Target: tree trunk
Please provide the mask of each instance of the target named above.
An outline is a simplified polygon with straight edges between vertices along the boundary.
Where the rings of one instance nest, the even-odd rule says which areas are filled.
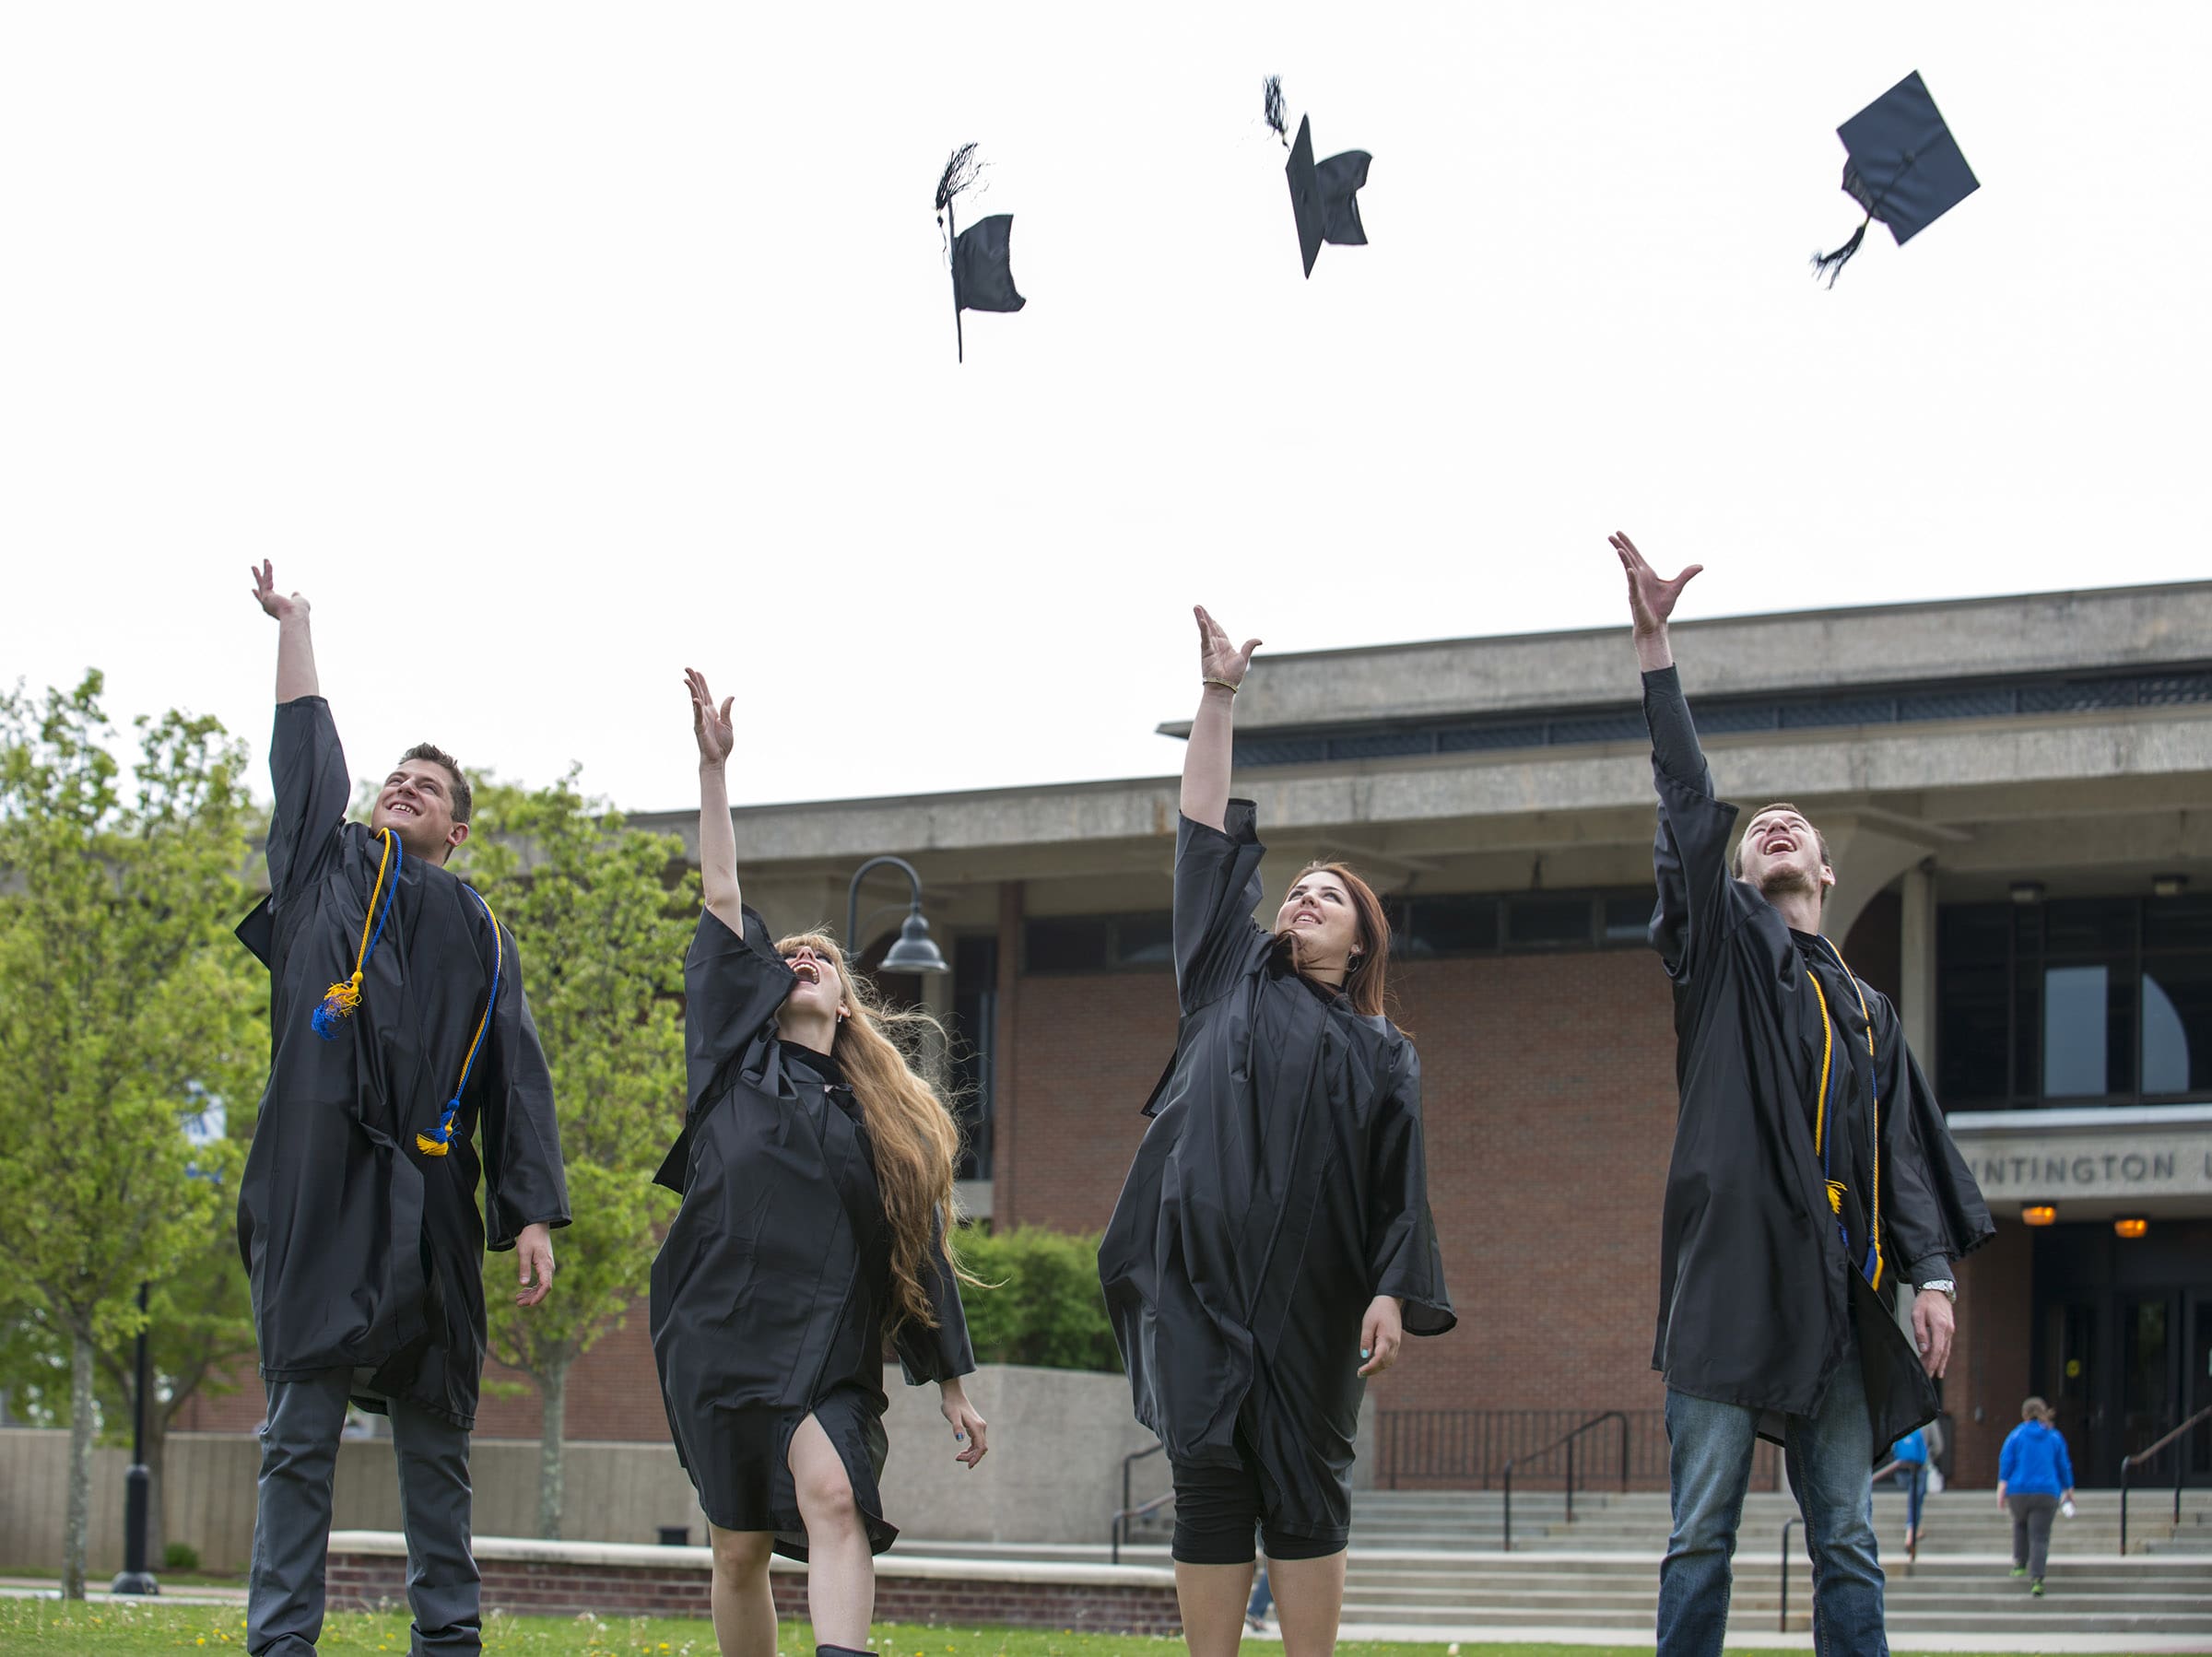
[[[88,1530],[89,1487],[95,1424],[94,1371],[96,1354],[91,1341],[81,1334],[72,1337],[72,1391],[70,1440],[61,1590],[65,1599],[85,1599]]]
[[[570,1360],[565,1355],[547,1363],[535,1376],[541,1394],[541,1450],[539,1492],[539,1535],[556,1540],[561,1536],[565,1445],[565,1384]]]

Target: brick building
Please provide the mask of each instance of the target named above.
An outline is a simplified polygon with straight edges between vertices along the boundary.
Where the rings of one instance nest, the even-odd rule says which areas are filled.
[[[2212,584],[2195,584],[1768,616],[1677,626],[1677,649],[1719,786],[1745,805],[1790,797],[1824,828],[1841,876],[1828,924],[1858,973],[1893,995],[2000,1223],[1998,1240],[1961,1267],[1959,1350],[1947,1391],[1960,1482],[1994,1482],[1995,1447],[2031,1389],[2057,1404],[2085,1485],[2112,1483],[2119,1459],[2212,1395]],[[1431,1192],[1461,1328],[1425,1343],[1370,1393],[1382,1422],[1440,1422],[1417,1412],[1631,1412],[1650,1471],[1661,1388],[1650,1369],[1660,1198],[1674,1121],[1673,1045],[1666,979],[1644,945],[1653,807],[1633,659],[1623,629],[1260,657],[1239,701],[1236,792],[1257,799],[1271,890],[1312,856],[1341,856],[1368,873],[1394,907],[1397,1015],[1421,1049]],[[968,1203],[994,1222],[1095,1230],[1110,1212],[1175,1025],[1165,916],[1176,786],[1168,778],[743,809],[735,816],[747,896],[781,928],[841,917],[851,871],[880,851],[912,860],[952,972],[904,985],[955,1024],[972,1095]],[[655,1439],[664,1432],[641,1313],[571,1377],[570,1436]],[[535,1435],[534,1401],[489,1401],[482,1431]],[[251,1423],[256,1402],[241,1398],[183,1426]],[[695,838],[695,813],[680,808],[631,820]],[[869,884],[868,899],[900,899],[865,935],[885,943],[904,891]]]

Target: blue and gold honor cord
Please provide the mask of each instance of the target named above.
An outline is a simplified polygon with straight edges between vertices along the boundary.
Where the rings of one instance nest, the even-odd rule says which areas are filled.
[[[503,943],[498,923],[486,900],[472,888],[466,888],[483,910],[494,937],[495,958],[489,995],[462,1066],[453,1093],[441,1112],[440,1123],[432,1134],[417,1134],[417,1147],[422,1155],[439,1157],[448,1156],[454,1134],[461,1100],[489,1028],[497,1000],[503,964]]]
[[[374,831],[383,843],[376,878],[369,899],[355,969],[348,979],[331,985],[310,1018],[312,1029],[324,1040],[335,1040],[339,1024],[359,1005],[363,995],[366,966],[380,938],[395,897],[404,853],[394,831],[388,828]]]
[[[1861,1005],[1870,1062],[1869,1079],[1871,1125],[1872,1190],[1869,1209],[1870,1240],[1867,1253],[1860,1270],[1871,1287],[1879,1289],[1883,1272],[1880,1246],[1879,1183],[1880,1180],[1878,1087],[1873,1070],[1877,1058],[1869,1009],[1862,989],[1834,946],[1823,934],[1818,941],[1852,984]],[[1832,1148],[1826,1133],[1826,1112],[1831,1071],[1834,1024],[1824,993],[1809,965],[1805,974],[1819,1004],[1823,1023],[1823,1047],[1815,1127],[1816,1154],[1820,1157],[1830,1210],[1838,1216],[1840,1235],[1848,1248],[1848,1236],[1840,1216],[1844,1185],[1831,1177]]]

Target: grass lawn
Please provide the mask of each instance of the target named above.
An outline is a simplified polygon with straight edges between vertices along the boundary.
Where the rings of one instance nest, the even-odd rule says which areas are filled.
[[[243,1651],[243,1616],[236,1606],[90,1604],[67,1604],[49,1600],[0,1599],[0,1652],[79,1654]],[[704,1620],[553,1618],[494,1616],[485,1628],[488,1652],[579,1657],[715,1657],[712,1631]],[[1139,1657],[1183,1650],[1179,1640],[988,1628],[978,1629],[878,1624],[871,1644],[881,1657]],[[406,1616],[349,1614],[329,1617],[319,1648],[329,1652],[405,1652],[408,1647]],[[1521,1644],[1466,1644],[1453,1649],[1461,1657],[1630,1657],[1652,1649],[1642,1646],[1597,1647]],[[1337,1648],[1347,1657],[1447,1657],[1443,1646],[1347,1641]],[[813,1657],[812,1630],[801,1623],[784,1623],[779,1635],[780,1657]],[[1246,1650],[1265,1652],[1272,1642],[1252,1642]]]

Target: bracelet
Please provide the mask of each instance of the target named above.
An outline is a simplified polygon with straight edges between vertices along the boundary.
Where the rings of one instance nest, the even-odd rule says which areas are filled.
[[[1216,687],[1225,689],[1233,697],[1239,689],[1238,685],[1218,678],[1208,677],[1202,679],[1202,687]]]

